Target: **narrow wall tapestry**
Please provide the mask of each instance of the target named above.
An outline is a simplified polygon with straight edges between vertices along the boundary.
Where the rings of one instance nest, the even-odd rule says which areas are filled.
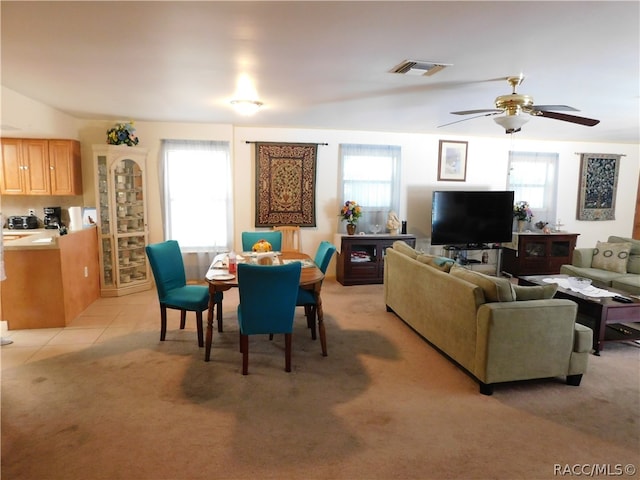
[[[622,155],[610,154],[581,153],[581,164],[579,188],[577,219],[589,221],[610,220],[615,220],[615,203],[620,159]]]
[[[256,142],[255,156],[256,160],[256,206],[255,227],[261,227],[283,225],[294,225],[316,227],[315,197],[315,188],[317,148],[317,144]]]

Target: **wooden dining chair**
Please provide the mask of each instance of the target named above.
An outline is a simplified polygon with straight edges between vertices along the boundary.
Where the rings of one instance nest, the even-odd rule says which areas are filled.
[[[311,329],[312,340],[316,340],[316,327],[317,305],[316,299],[313,291],[304,289],[299,287],[297,296],[296,305],[304,307],[308,327]],[[314,260],[318,268],[325,274],[332,257],[336,251],[336,247],[328,241],[322,241],[318,247],[315,255]]]
[[[273,229],[275,231],[280,231],[282,234],[282,252],[301,252],[300,226],[274,226]]]
[[[208,310],[209,298],[209,287],[201,285],[187,285],[183,259],[178,242],[173,240],[163,242],[147,245],[145,249],[155,280],[161,312],[161,327],[160,340],[165,341],[167,326],[167,309],[175,309],[180,310],[180,329],[184,329],[186,321],[186,311],[196,312],[198,347],[204,347],[203,332],[203,311]],[[219,291],[214,298],[218,311],[221,312],[223,295]]]
[[[251,252],[254,244],[263,239],[270,243],[272,246],[273,251],[281,251],[282,247],[282,233],[277,231],[244,231],[241,236],[242,242],[242,248],[244,252]]]
[[[243,356],[242,367],[242,375],[248,375],[248,355],[249,347],[248,336],[259,334],[276,334],[283,333],[285,337],[285,372],[291,372],[292,340],[292,334],[298,290],[301,273],[301,262],[293,262],[288,264],[275,266],[266,266],[243,263],[238,265],[238,285],[240,302],[237,310],[240,338],[240,350]]]

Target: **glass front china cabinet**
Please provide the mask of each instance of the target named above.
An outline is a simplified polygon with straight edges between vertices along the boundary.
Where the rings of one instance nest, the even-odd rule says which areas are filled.
[[[142,148],[119,145],[93,145],[93,155],[95,160],[97,220],[100,237],[99,244],[101,275],[101,295],[106,297],[124,295],[150,289],[151,285],[150,272],[145,251],[148,239],[145,181],[147,150]]]

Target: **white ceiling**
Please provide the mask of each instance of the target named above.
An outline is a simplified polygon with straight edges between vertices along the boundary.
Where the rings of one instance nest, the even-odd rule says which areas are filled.
[[[462,119],[448,112],[493,107],[494,97],[511,92],[504,77],[523,73],[526,77],[518,92],[533,96],[536,104],[565,104],[581,110],[574,114],[602,120],[593,128],[545,118],[532,118],[517,135],[521,138],[624,143],[639,143],[640,3],[636,1],[538,2],[433,2],[425,1],[357,2],[270,2],[180,2],[13,2],[1,1],[2,85],[79,118],[129,119],[147,121],[226,123],[240,125],[434,133],[450,136],[479,135],[502,136],[504,132],[491,118],[478,118],[441,128],[437,126]],[[239,76],[246,73],[253,81],[264,108],[254,117],[240,117],[229,106]],[[430,77],[393,74],[388,71],[406,59],[442,62],[454,65]]]

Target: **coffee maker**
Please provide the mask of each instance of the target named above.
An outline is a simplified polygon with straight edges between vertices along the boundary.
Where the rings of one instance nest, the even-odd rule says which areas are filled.
[[[43,222],[46,229],[58,229],[62,226],[61,219],[61,207],[44,207],[44,218]]]

